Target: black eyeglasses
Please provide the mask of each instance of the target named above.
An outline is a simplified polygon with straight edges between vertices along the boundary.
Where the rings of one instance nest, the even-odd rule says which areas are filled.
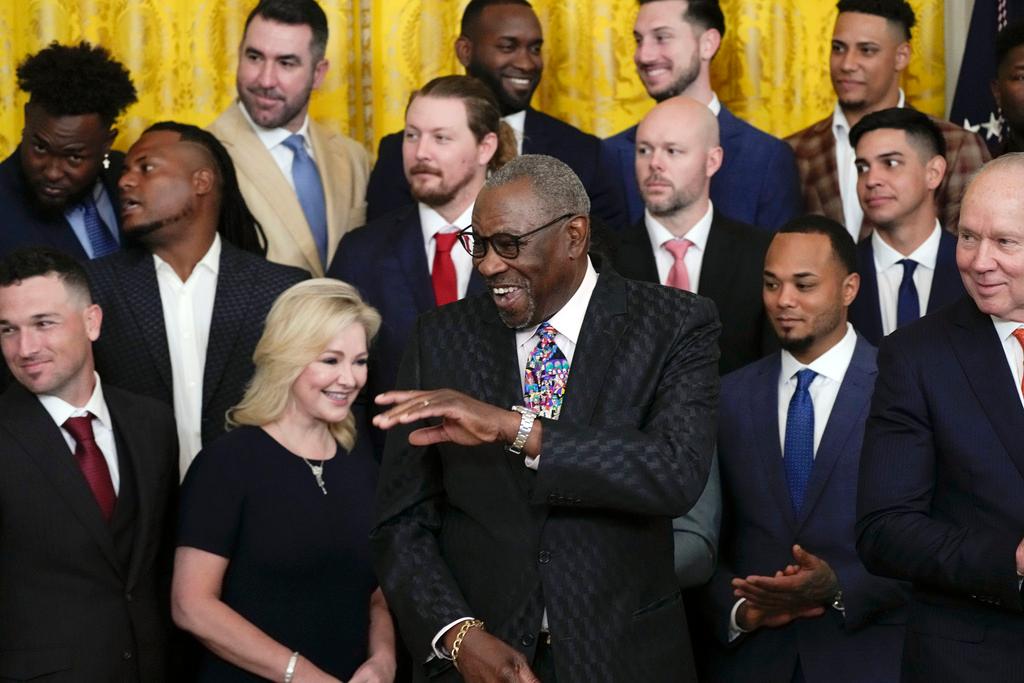
[[[526,242],[525,238],[577,215],[573,213],[566,213],[539,227],[519,235],[501,232],[495,234],[489,237],[482,237],[474,233],[472,224],[458,233],[459,241],[469,254],[475,259],[482,259],[486,256],[488,243],[501,258],[512,260],[518,257],[522,245]]]

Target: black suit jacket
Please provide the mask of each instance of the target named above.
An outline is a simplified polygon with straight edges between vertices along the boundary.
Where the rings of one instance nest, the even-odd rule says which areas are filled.
[[[722,325],[719,366],[723,376],[778,349],[778,343],[764,310],[762,294],[764,259],[772,235],[763,230],[733,221],[715,210],[702,264],[696,293],[711,299],[717,306]],[[616,270],[625,277],[655,283],[660,282],[654,254],[645,224],[642,220],[630,229],[612,238],[612,262]]]
[[[548,154],[563,161],[579,176],[592,202],[592,214],[597,215],[613,230],[625,227],[628,223],[625,199],[617,170],[612,160],[604,155],[600,140],[558,119],[533,109],[527,109],[524,127],[523,154]],[[414,202],[403,170],[402,149],[402,132],[387,135],[381,139],[376,163],[370,175],[367,190],[367,218],[370,222],[398,207]]]
[[[86,264],[95,300],[105,312],[101,334],[94,346],[97,369],[109,383],[158,399],[173,407],[173,388],[170,359],[158,282],[152,254],[141,249],[128,249]],[[238,403],[253,372],[252,353],[262,333],[266,315],[277,296],[290,286],[309,277],[303,270],[270,262],[241,250],[222,240],[222,250],[208,344],[203,373],[202,438],[204,445],[225,431],[225,411]]]
[[[389,435],[378,489],[377,524],[370,538],[378,576],[416,662],[426,661],[437,631],[461,616],[485,619],[489,631],[532,658],[545,607],[559,683],[695,681],[681,594],[674,572],[671,518],[688,511],[703,490],[710,469],[718,388],[716,339],[719,327],[711,301],[685,292],[624,279],[605,267],[593,292],[575,352],[559,421],[544,420],[542,454],[537,472],[498,443],[469,449],[447,443],[427,448],[409,447],[406,437],[418,424],[396,427]],[[496,406],[522,405],[523,398],[514,331],[502,325],[490,296],[480,295],[433,310],[420,318],[399,372],[398,386],[428,389],[449,387]],[[442,680],[458,680],[451,668]]]
[[[878,345],[883,337],[878,288],[878,281],[873,253],[872,238],[869,236],[858,243],[858,268],[861,279],[859,293],[849,308],[849,320],[861,335],[874,345]],[[926,313],[932,313],[964,297],[966,292],[956,264],[956,237],[946,231],[942,231]]]
[[[92,493],[59,430],[36,397],[15,383],[0,398],[0,601],[0,681],[44,680],[58,682],[108,681],[157,682],[168,680],[169,596],[170,561],[173,548],[173,505],[177,482],[177,443],[172,415],[158,402],[104,385],[104,395],[115,427],[122,478],[122,496],[130,486],[137,504],[128,563],[116,545],[112,526],[103,519]]]
[[[18,148],[0,164],[0,214],[3,218],[3,226],[0,230],[0,258],[18,248],[30,246],[48,246],[69,254],[83,262],[88,256],[63,215],[54,216],[46,214],[35,205],[21,168]],[[101,169],[99,177],[113,205],[120,230],[119,192],[117,185],[123,165],[124,154],[112,150],[109,155],[110,169]]]

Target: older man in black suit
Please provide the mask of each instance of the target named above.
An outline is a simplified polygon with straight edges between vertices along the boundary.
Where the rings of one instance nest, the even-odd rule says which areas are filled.
[[[378,495],[378,523],[371,536],[379,577],[415,659],[429,661],[418,680],[436,667],[439,680],[457,680],[450,659],[466,681],[694,681],[682,599],[673,568],[672,518],[689,510],[703,489],[711,464],[715,405],[718,392],[716,341],[719,327],[711,302],[687,292],[623,279],[606,265],[599,276],[587,252],[590,234],[589,201],[581,182],[566,165],[550,157],[526,154],[492,175],[477,199],[467,240],[488,291],[421,316],[399,373],[398,390],[376,398],[391,408],[374,419],[379,428],[390,429]]]
[[[124,231],[140,245],[88,264],[94,295],[107,314],[105,331],[96,344],[97,367],[111,383],[161,400],[174,408],[180,444],[180,472],[182,477],[201,446],[225,431],[225,411],[239,401],[253,372],[252,355],[271,304],[282,291],[309,276],[304,270],[265,261],[256,224],[241,195],[229,155],[212,134],[190,125],[162,123],[151,126],[129,150],[120,183]]]
[[[171,412],[156,401],[108,386],[94,371],[91,345],[100,333],[102,310],[92,302],[84,270],[72,257],[47,247],[18,250],[0,261],[0,347],[16,381],[0,398],[0,584],[0,680],[45,680],[57,683],[89,681],[155,682],[168,681],[169,590],[174,491],[177,485],[175,432]]]

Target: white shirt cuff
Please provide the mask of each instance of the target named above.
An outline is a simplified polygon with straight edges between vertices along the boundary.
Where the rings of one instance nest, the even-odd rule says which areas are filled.
[[[539,470],[539,461],[540,455],[539,453],[534,457],[524,456],[524,463],[526,467],[535,471]]]
[[[463,617],[452,622],[441,629],[432,640],[431,644],[434,654],[437,658],[451,660],[452,658],[450,654],[445,652],[441,641],[445,633],[454,626],[465,621],[470,621],[473,617]],[[428,662],[432,658],[428,658]]]
[[[730,643],[744,633],[748,633],[749,631],[740,627],[736,620],[737,613],[739,608],[746,600],[745,598],[740,598],[734,605],[731,610],[730,615],[728,634],[728,639]]]

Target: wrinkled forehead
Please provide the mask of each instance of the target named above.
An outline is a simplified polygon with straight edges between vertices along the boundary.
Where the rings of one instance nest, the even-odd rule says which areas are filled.
[[[540,199],[531,180],[527,178],[521,178],[509,183],[493,187],[484,187],[479,194],[474,205],[472,221],[475,233],[484,236],[500,232],[518,235],[533,229],[542,212]]]

